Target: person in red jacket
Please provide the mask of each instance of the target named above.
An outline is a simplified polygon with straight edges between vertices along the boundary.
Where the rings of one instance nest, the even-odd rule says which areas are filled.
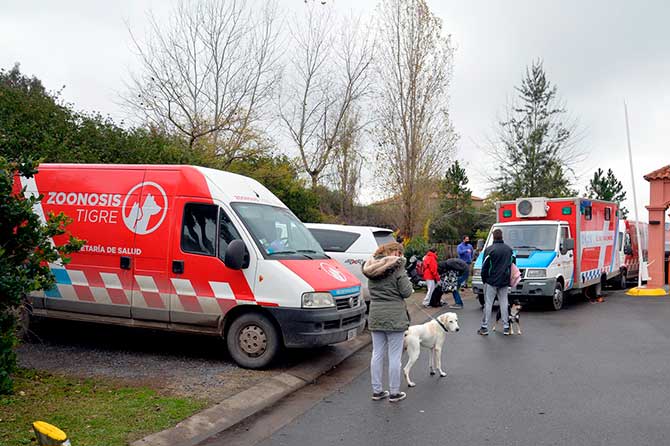
[[[438,264],[438,260],[435,248],[430,248],[429,250],[423,259],[423,277],[427,285],[427,292],[423,302],[424,307],[428,307],[430,302],[430,298],[435,288],[437,281],[439,281]]]

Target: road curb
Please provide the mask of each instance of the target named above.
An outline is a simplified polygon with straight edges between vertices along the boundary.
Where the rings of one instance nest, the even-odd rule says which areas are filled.
[[[345,360],[371,343],[371,335],[366,332],[350,341],[330,346],[320,351],[319,355],[305,364],[296,366],[255,386],[240,392],[180,422],[173,427],[147,436],[130,444],[130,446],[193,446],[239,423],[245,419],[271,406],[280,400],[316,380],[322,375],[336,367]],[[427,314],[422,314],[423,310],[420,306],[422,294],[410,297],[416,305],[408,304],[408,310],[414,324],[418,317],[423,320],[427,319]],[[427,313],[439,313],[438,309],[429,309]]]
[[[283,373],[268,379],[182,421],[173,427],[147,436],[132,443],[131,446],[194,446],[208,438],[233,426],[247,418],[271,406],[280,400],[314,381],[320,376],[334,368],[346,359],[371,343],[371,336],[366,332],[353,340],[325,348],[319,356],[307,364],[296,366]]]

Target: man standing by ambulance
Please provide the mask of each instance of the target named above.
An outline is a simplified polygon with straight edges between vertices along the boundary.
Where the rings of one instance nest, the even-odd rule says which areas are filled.
[[[493,232],[493,243],[484,251],[481,275],[485,290],[485,304],[483,317],[481,326],[477,333],[484,336],[489,335],[489,323],[491,316],[493,303],[496,297],[498,298],[503,324],[503,335],[510,335],[508,308],[508,289],[510,285],[511,267],[513,255],[512,249],[504,243],[502,229],[495,229]]]
[[[469,236],[465,235],[462,241],[457,247],[457,252],[460,259],[466,263],[468,267],[463,274],[459,277],[458,281],[458,285],[459,289],[464,283],[466,289],[467,285],[467,281],[469,274],[470,267],[472,262],[473,252],[473,248],[470,242]]]

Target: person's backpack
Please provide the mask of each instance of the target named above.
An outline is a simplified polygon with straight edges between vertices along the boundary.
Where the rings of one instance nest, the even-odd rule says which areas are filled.
[[[423,278],[424,272],[424,262],[421,260],[417,260],[416,267],[416,272],[418,273],[419,277]]]

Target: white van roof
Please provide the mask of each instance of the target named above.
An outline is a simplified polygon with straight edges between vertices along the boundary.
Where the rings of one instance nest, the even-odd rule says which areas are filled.
[[[310,223],[304,223],[306,227],[310,228],[319,229],[339,230],[344,231],[354,232],[360,234],[368,232],[385,232],[392,233],[393,230],[386,228],[367,226],[346,225],[338,224],[311,223]]]
[[[273,193],[259,182],[251,178],[233,173],[204,167],[195,167],[204,175],[207,180],[213,197],[221,197],[224,201],[231,202],[252,202],[287,208]]]

